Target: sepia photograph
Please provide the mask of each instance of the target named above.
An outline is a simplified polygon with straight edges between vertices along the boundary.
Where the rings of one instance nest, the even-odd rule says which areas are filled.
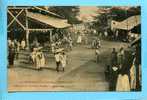
[[[37,91],[35,92],[46,91],[50,91],[93,92],[109,92],[113,91],[118,92],[136,92],[142,90],[141,51],[141,6],[8,6],[7,9],[7,62],[8,92]]]

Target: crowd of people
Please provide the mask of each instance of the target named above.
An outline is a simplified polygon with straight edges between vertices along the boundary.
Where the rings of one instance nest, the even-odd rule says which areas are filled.
[[[134,84],[136,81],[134,77],[136,77],[134,73],[135,63],[136,61],[134,51],[129,50],[128,52],[124,47],[122,47],[118,50],[118,52],[116,48],[113,48],[110,57],[110,65],[107,66],[106,75],[106,77],[110,84],[110,90],[123,91],[129,91],[133,89],[136,89],[136,84]],[[53,39],[53,40],[50,44],[51,51],[54,56],[56,66],[55,70],[58,72],[62,71],[64,72],[67,65],[67,56],[66,52],[67,52],[73,48],[73,40],[70,35],[66,36],[63,36],[63,38]],[[43,46],[37,43],[34,44],[36,45],[32,45],[31,54],[30,52],[29,60],[34,67],[35,69],[39,70],[46,66],[47,66],[47,59],[42,49],[43,49]],[[20,50],[25,50],[26,48],[26,44],[24,39],[20,42],[16,40],[14,40],[8,39],[8,51],[9,67],[12,67],[14,64],[14,60],[19,58],[19,54]],[[100,62],[100,58],[101,42],[99,35],[98,38],[93,39],[91,42],[91,48],[96,50],[95,51],[96,59],[96,63],[98,63]],[[80,34],[79,33],[75,42],[79,45],[81,44],[83,40],[83,36]],[[106,31],[105,34],[106,39],[108,34]]]
[[[8,39],[8,59],[9,67],[11,67],[15,64],[14,63],[15,58],[18,59],[20,50],[24,50],[26,46],[25,40],[23,38],[21,42],[17,41],[16,39],[12,40],[9,38]]]
[[[34,68],[38,70],[39,70],[46,66],[46,61],[47,57],[46,59],[45,55],[43,51],[43,47],[38,43],[33,44],[35,45],[30,45],[32,46],[31,48],[31,52],[28,59],[29,63],[31,63]],[[10,68],[14,67],[14,63],[15,59],[19,59],[19,54],[21,50],[26,50],[26,43],[24,39],[20,42],[16,40],[11,40],[9,37],[8,42],[8,67]],[[54,54],[56,65],[57,66],[56,69],[58,73],[59,71],[59,69],[60,65],[63,69],[64,72],[64,70],[67,62],[66,57],[66,52],[65,48],[62,48],[61,43],[61,41],[57,41],[56,43],[55,41],[55,45],[53,44],[51,44],[51,48],[52,54]],[[70,48],[71,49],[72,49],[71,45]]]
[[[140,85],[141,80],[142,79],[138,78],[138,82],[136,77],[140,77],[139,71],[137,71],[141,69],[139,68],[137,69],[138,66],[134,63],[138,62],[138,59],[136,59],[137,55],[135,54],[137,53],[133,51],[133,50],[129,48],[128,50],[128,48],[124,49],[122,46],[119,51],[118,49],[118,53],[114,47],[112,50],[110,60],[110,65],[107,66],[106,73],[106,77],[110,84],[110,90],[113,91],[130,91],[140,89],[139,85]]]

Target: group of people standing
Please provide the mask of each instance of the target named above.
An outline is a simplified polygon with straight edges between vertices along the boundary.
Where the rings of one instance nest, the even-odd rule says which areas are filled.
[[[19,56],[18,56],[20,52],[20,50],[25,50],[26,46],[24,38],[21,42],[20,42],[16,40],[14,40],[8,39],[8,60],[9,64],[8,62],[9,66],[7,67],[13,67],[14,63],[15,58],[16,59],[18,59]],[[39,70],[46,66],[46,58],[44,52],[42,50],[43,47],[39,46],[35,46],[37,47],[33,47],[31,51],[30,55],[28,59],[29,63],[31,63],[34,67],[35,69]],[[66,70],[65,69],[65,67],[67,63],[67,57],[65,51],[65,49],[58,48],[60,47],[58,46],[62,44],[59,42],[55,42],[57,43],[54,48],[52,46],[52,52],[54,55],[55,60],[56,64],[56,69],[58,73],[60,69],[60,65],[62,67],[62,71]]]
[[[15,39],[16,40],[10,40],[12,39],[8,38],[8,59],[9,67],[12,67],[14,64],[14,60],[15,58],[18,59],[20,50],[24,50],[26,48],[26,44],[24,39],[20,42]]]
[[[91,47],[94,49],[99,48],[101,46],[101,42],[99,38],[97,38],[93,40],[92,43]]]
[[[32,60],[30,60],[36,69],[39,70],[46,66],[46,61],[47,63],[46,58],[42,50],[42,47],[35,47],[37,48],[33,48],[32,53],[31,51],[30,58]],[[60,66],[61,64],[62,70],[63,72],[65,70],[66,62],[67,64],[66,54],[63,48],[56,48],[53,54],[54,54],[54,56],[56,64],[56,71],[59,72]]]
[[[70,37],[64,36],[63,39],[59,39],[58,41],[53,41],[51,44],[51,49],[52,53],[55,53],[55,50],[58,48],[63,48],[67,51],[72,50],[73,46],[73,42],[71,37],[69,36]]]
[[[43,67],[45,67],[46,62],[44,54],[41,50],[41,47],[37,47],[39,48],[33,48],[33,50],[30,55],[32,64],[34,65],[37,70],[39,70]]]
[[[121,91],[132,91],[130,90],[134,89],[135,79],[136,75],[135,77],[135,68],[134,66],[135,56],[132,50],[129,49],[131,48],[124,49],[122,46],[118,52],[117,52],[115,48],[113,48],[111,55],[111,65],[107,67],[110,67],[108,68],[110,73],[109,72],[110,77],[109,75],[110,86],[110,90]]]

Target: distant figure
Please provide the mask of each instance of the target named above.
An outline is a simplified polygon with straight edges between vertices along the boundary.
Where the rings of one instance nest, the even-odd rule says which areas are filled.
[[[20,42],[18,41],[16,41],[16,59],[18,59],[20,50]]]
[[[93,49],[97,47],[97,45],[96,47],[97,43],[96,39],[93,39],[92,43],[92,47]]]
[[[135,68],[136,70],[135,61],[136,59],[134,57],[133,62],[133,63],[130,69],[130,84],[131,90],[135,90],[136,88],[136,72]]]
[[[112,67],[117,65],[117,53],[115,48],[113,48],[111,55],[111,65]]]
[[[13,40],[11,41],[11,45],[15,50],[15,44]]]
[[[96,62],[98,63],[100,60],[100,51],[98,47],[95,51],[96,57]]]
[[[40,67],[45,67],[45,58],[43,52],[40,50],[39,49],[36,53],[36,69],[38,69],[38,70],[42,68]]]
[[[119,35],[118,29],[115,34],[115,40],[118,40],[118,33]]]
[[[63,71],[64,71],[67,63],[67,57],[65,53],[64,52],[60,55],[60,59],[62,66]]]
[[[26,46],[26,45],[24,38],[21,42],[21,46],[22,50],[24,50]]]
[[[102,37],[102,33],[100,31],[99,36],[100,40]]]
[[[80,35],[79,34],[77,41],[78,44],[81,44],[82,40],[82,36]]]
[[[69,39],[69,47],[71,51],[73,47],[73,43],[72,39]]]
[[[108,32],[106,30],[104,33],[105,38],[106,40],[108,36]]]
[[[36,56],[37,48],[33,48],[33,50],[30,55],[31,60],[34,65],[36,66]]]
[[[9,52],[8,55],[9,67],[13,67],[14,63],[15,53],[15,49],[13,45],[10,45],[8,49],[9,49],[8,52]]]
[[[97,47],[95,48],[101,48],[101,42],[99,38],[97,40]]]
[[[8,47],[10,47],[12,42],[12,41],[9,37],[8,39]]]
[[[54,43],[51,44],[51,49],[52,53],[55,53],[55,48],[56,44]]]
[[[117,55],[118,58],[118,62],[117,62],[120,68],[121,68],[124,60],[124,49],[125,48],[121,47]]]
[[[55,55],[56,67],[56,71],[59,72],[59,67],[61,62],[60,61],[60,53],[58,52],[56,52]]]

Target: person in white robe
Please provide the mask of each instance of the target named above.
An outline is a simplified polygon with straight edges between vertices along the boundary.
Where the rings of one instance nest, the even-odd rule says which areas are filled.
[[[80,35],[79,34],[77,41],[78,44],[81,44],[82,40],[82,36]]]
[[[39,49],[36,53],[36,69],[38,69],[38,70],[42,68],[40,67],[45,67],[45,58],[43,52],[40,50]]]
[[[8,39],[8,47],[10,47],[12,43],[12,41],[9,37]]]
[[[123,64],[123,65],[119,71],[119,72],[116,85],[116,91],[127,92],[129,92],[131,90],[130,85],[129,76],[128,75],[130,70],[127,65]]]
[[[36,65],[36,52],[37,48],[33,48],[33,50],[30,55],[31,60],[34,65]]]
[[[26,46],[26,44],[24,38],[21,42],[21,48],[24,50]]]
[[[134,58],[133,63],[130,70],[130,82],[131,90],[135,90],[136,88],[136,72],[135,68],[136,70],[135,65],[135,60]]]
[[[125,92],[129,92],[130,91],[130,87],[129,78],[127,74],[119,74],[118,76],[116,88],[116,91]]]

